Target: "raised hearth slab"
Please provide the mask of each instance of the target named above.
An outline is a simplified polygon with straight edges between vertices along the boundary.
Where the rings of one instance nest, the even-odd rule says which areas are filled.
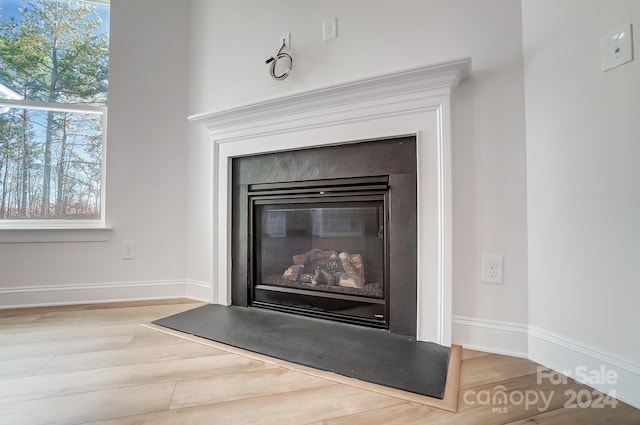
[[[417,341],[413,338],[389,333],[388,331],[259,309],[234,306],[224,306],[211,304],[154,321],[154,324],[283,360],[389,387],[440,399],[444,396],[450,352],[449,348],[433,343]]]

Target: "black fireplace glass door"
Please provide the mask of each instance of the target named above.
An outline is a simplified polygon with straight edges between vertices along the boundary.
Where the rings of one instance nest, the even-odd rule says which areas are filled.
[[[255,236],[254,240],[255,264],[255,284],[316,291],[326,293],[383,299],[385,295],[385,230],[384,203],[380,200],[306,204],[255,205],[254,214]]]

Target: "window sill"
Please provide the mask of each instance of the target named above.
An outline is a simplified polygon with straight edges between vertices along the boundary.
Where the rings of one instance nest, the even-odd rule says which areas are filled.
[[[105,242],[109,240],[112,229],[104,227],[57,227],[53,228],[39,227],[31,228],[0,228],[0,243],[45,243],[68,242]]]

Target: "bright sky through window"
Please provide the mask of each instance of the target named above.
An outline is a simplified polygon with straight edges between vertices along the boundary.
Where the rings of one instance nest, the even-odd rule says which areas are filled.
[[[49,226],[70,222],[97,225],[104,223],[104,187],[103,164],[108,77],[109,5],[73,0],[0,0],[0,113],[0,161],[0,227],[45,223]]]

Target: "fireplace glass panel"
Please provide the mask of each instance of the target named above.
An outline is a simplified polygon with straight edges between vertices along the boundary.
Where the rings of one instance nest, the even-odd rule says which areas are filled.
[[[256,254],[255,273],[257,284],[299,289],[380,299],[384,298],[385,253],[384,210],[383,201],[355,201],[349,202],[332,203],[276,205],[257,205],[255,219],[256,230],[255,249]]]

